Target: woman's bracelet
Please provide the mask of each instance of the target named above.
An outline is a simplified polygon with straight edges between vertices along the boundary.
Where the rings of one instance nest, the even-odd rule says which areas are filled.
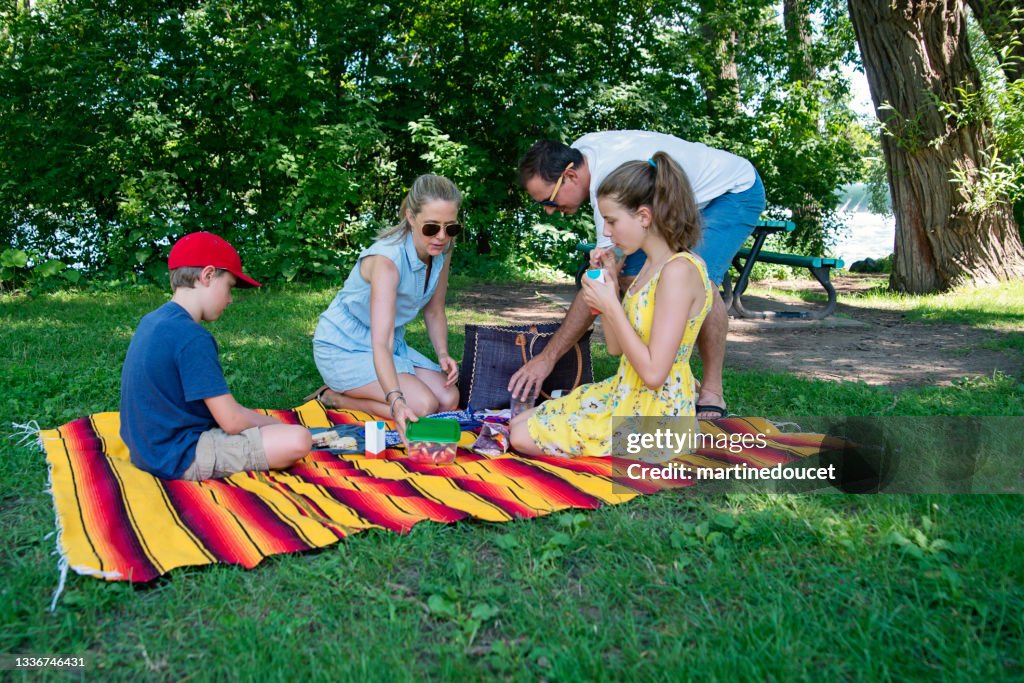
[[[390,405],[390,412],[392,417],[395,418],[394,412],[394,408],[398,401],[400,400],[407,403],[406,399],[405,399],[404,395],[400,395],[393,399]]]
[[[396,393],[403,394],[402,390],[400,388],[396,388],[386,393],[385,396],[384,402],[388,402],[391,395],[391,394]]]

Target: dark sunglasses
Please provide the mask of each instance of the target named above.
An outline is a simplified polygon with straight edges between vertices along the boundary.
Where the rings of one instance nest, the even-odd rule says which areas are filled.
[[[421,227],[423,235],[430,237],[437,235],[443,227],[447,236],[453,238],[461,232],[463,227],[460,223],[456,222],[443,225],[436,222],[424,222]]]

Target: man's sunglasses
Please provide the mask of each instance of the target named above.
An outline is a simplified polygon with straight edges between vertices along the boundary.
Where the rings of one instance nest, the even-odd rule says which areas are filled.
[[[426,222],[422,224],[421,229],[424,236],[431,237],[436,235],[444,228],[447,237],[453,238],[461,232],[463,227],[460,223],[456,222],[450,223],[443,225],[436,222]]]
[[[555,200],[564,180],[565,173],[574,166],[574,162],[570,162],[565,168],[558,178],[551,194],[547,200],[536,200],[538,205],[549,207],[558,208],[559,204]]]

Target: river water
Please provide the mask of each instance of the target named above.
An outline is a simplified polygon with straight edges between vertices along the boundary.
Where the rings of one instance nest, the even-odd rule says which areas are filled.
[[[848,228],[841,233],[835,246],[829,250],[844,260],[847,267],[856,261],[868,258],[879,259],[892,253],[894,248],[895,228],[895,219],[891,216],[883,216],[864,211],[847,212],[844,222]]]
[[[891,215],[879,215],[868,210],[868,189],[863,183],[844,186],[841,190],[839,211],[846,228],[837,235],[837,242],[830,252],[844,260],[847,266],[856,261],[868,258],[879,259],[891,254],[894,248],[895,228],[895,218]]]

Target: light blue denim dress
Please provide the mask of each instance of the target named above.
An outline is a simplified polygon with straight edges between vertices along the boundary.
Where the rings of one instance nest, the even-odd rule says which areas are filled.
[[[341,290],[320,318],[313,339],[314,360],[325,383],[333,390],[343,392],[377,381],[373,360],[370,325],[370,285],[359,272],[361,260],[370,255],[382,255],[394,262],[399,273],[395,315],[394,363],[397,373],[414,374],[417,367],[440,371],[440,366],[406,344],[404,337],[406,324],[415,318],[435,293],[447,254],[433,256],[429,283],[425,284],[427,266],[417,256],[411,231],[405,237],[389,238],[377,241],[363,251]]]

